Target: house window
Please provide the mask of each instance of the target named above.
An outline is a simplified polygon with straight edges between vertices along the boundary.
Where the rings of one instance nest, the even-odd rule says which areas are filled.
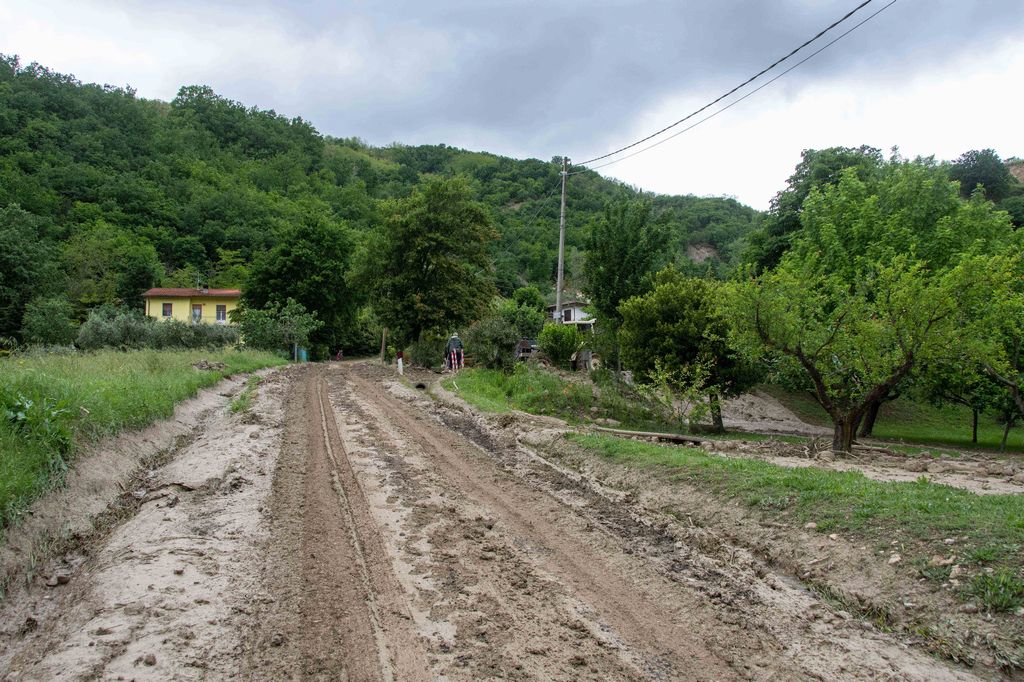
[[[203,308],[202,304],[192,304],[192,321],[196,323],[201,322],[202,318],[202,312]]]
[[[563,322],[572,322],[572,309],[563,309]]]
[[[216,305],[216,321],[220,323],[225,323],[227,318],[226,317],[226,305]]]
[[[166,302],[162,304],[162,316],[166,318],[172,317],[173,304]]]

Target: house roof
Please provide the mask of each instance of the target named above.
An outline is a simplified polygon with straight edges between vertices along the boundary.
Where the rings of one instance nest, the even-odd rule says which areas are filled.
[[[241,296],[241,291],[236,289],[212,289],[178,288],[153,288],[143,293],[143,297],[168,297],[172,298],[181,297],[185,298],[196,297],[213,297],[236,298]]]

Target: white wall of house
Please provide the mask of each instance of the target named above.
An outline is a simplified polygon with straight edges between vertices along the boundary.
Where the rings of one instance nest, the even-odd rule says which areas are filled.
[[[571,302],[563,305],[561,319],[565,322],[584,322],[594,319],[591,315],[584,311],[582,307],[583,303]],[[552,305],[549,309],[552,319],[559,319],[557,312]]]

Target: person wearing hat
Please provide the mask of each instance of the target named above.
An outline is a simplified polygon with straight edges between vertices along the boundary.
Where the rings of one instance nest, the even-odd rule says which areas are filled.
[[[457,333],[453,333],[446,345],[445,352],[446,366],[448,370],[455,371],[463,366],[464,358],[463,344]]]

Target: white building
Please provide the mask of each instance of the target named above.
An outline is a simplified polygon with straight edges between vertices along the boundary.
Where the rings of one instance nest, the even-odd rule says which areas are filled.
[[[571,324],[575,325],[582,331],[587,331],[591,329],[596,321],[591,315],[583,310],[583,306],[588,305],[586,302],[577,300],[564,301],[562,307],[561,322],[565,324]],[[547,309],[552,319],[558,320],[559,318],[555,311],[556,306],[550,304]]]

